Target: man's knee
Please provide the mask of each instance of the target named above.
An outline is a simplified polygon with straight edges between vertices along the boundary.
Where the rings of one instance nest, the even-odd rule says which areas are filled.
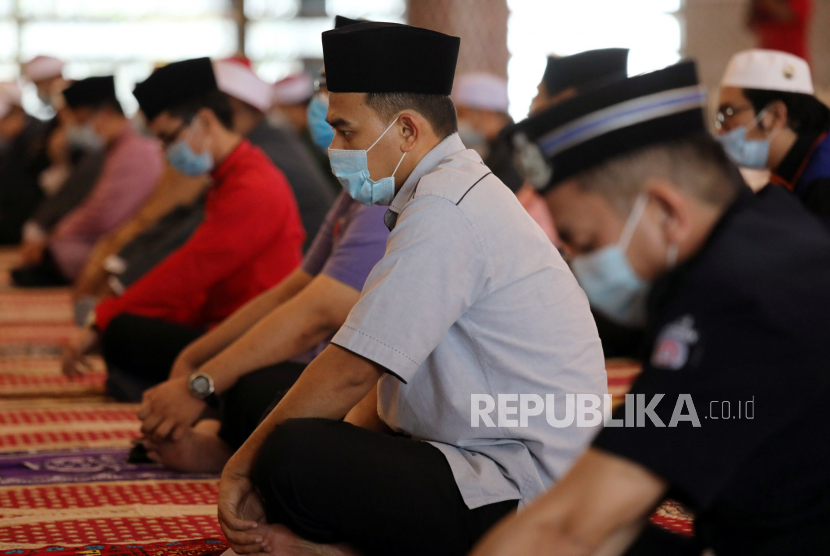
[[[331,430],[341,422],[320,418],[302,418],[298,419],[290,419],[279,425],[271,432],[261,446],[254,465],[252,479],[259,489],[267,489],[284,482],[292,482],[302,479],[307,473],[314,472],[307,464],[318,458],[320,450],[324,450],[326,443],[325,439],[335,431]]]
[[[284,523],[294,529],[296,524],[305,521],[303,506],[303,498],[314,495],[318,485],[321,466],[328,458],[324,455],[331,443],[327,441],[343,423],[339,421],[317,418],[288,419],[274,429],[264,441],[254,462],[251,478],[253,483],[264,499],[268,521],[272,523]]]

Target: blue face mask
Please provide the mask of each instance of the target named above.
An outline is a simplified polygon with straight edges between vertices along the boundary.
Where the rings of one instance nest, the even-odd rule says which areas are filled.
[[[636,274],[630,265],[625,254],[634,232],[647,205],[648,197],[642,193],[635,202],[618,242],[589,254],[574,257],[571,263],[571,269],[587,296],[591,305],[610,319],[620,324],[630,326],[643,326],[646,321],[646,299],[650,285]],[[675,261],[670,260],[672,267]],[[676,249],[673,256],[676,259]]]
[[[199,176],[208,172],[213,168],[214,162],[211,153],[207,151],[197,155],[184,139],[180,139],[175,142],[167,149],[166,154],[167,159],[173,168],[186,176],[194,177]]]
[[[104,147],[104,142],[91,125],[88,124],[83,126],[77,125],[73,125],[68,129],[67,136],[67,140],[71,147],[85,150],[98,151]]]
[[[721,144],[730,159],[739,166],[747,168],[762,169],[766,168],[769,154],[770,142],[775,132],[765,139],[750,140],[746,138],[747,131],[755,127],[766,112],[766,109],[761,111],[749,127],[738,127],[726,133],[716,137]]]
[[[307,116],[309,124],[309,132],[315,144],[324,151],[328,149],[334,138],[334,129],[326,122],[326,117],[328,106],[328,101],[326,97],[322,95],[315,95],[309,103],[307,110]]]
[[[365,205],[390,205],[395,196],[395,183],[394,176],[407,153],[403,154],[391,176],[374,181],[369,176],[367,152],[372,149],[397,121],[397,117],[367,150],[354,150],[328,149],[332,171],[352,198]]]

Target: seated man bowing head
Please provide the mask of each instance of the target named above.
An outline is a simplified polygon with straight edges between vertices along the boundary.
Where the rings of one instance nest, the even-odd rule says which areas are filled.
[[[459,139],[451,92],[460,39],[428,30],[388,23],[362,23],[322,34],[330,102],[327,117],[336,132],[329,153],[333,171],[350,194],[361,203],[390,205],[383,220],[391,230],[385,255],[369,275],[360,298],[332,342],[314,361],[225,467],[220,487],[219,514],[222,527],[236,552],[315,553],[323,543],[331,553],[462,555],[494,522],[538,495],[564,473],[593,435],[593,427],[553,428],[541,414],[520,423],[488,414],[480,420],[473,399],[513,395],[514,403],[502,417],[518,410],[518,394],[604,394],[608,387],[600,343],[584,294],[554,247],[512,194]],[[557,417],[565,415],[565,404],[557,404]]]
[[[826,330],[830,304],[830,232],[782,188],[754,197],[716,140],[708,134],[703,114],[706,99],[692,62],[683,62],[665,69],[619,81],[576,97],[518,125],[515,138],[523,153],[525,173],[544,194],[561,236],[575,253],[572,266],[592,302],[609,311],[647,311],[647,353],[642,374],[594,443],[553,488],[517,516],[504,520],[472,554],[476,556],[509,556],[623,554],[636,539],[630,554],[700,555],[708,548],[719,556],[777,556],[827,553],[830,542],[830,443],[825,401],[830,394],[829,347]],[[673,538],[648,524],[648,517],[667,495],[695,511],[695,539]]]

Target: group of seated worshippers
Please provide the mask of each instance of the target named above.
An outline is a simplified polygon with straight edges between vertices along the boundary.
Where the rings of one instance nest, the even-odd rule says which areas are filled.
[[[179,247],[124,288],[89,287],[95,306],[65,352],[64,369],[71,377],[83,371],[85,355],[99,348],[107,365],[109,394],[123,400],[141,400],[142,444],[133,454],[181,471],[220,472],[218,522],[235,553],[522,556],[543,554],[744,555],[821,554],[830,543],[830,448],[821,403],[830,393],[826,333],[830,302],[830,236],[825,213],[830,175],[828,109],[815,98],[808,63],[787,53],[757,50],[736,54],[724,74],[714,136],[708,132],[707,99],[692,61],[627,78],[625,50],[609,49],[550,59],[528,119],[514,124],[506,114],[506,82],[494,75],[455,76],[459,38],[411,26],[337,18],[336,29],[322,33],[325,74],[313,90],[297,76],[279,84],[281,98],[241,60],[188,59],[159,68],[133,91],[148,128],[161,144],[139,136],[156,158],[156,181],[190,178],[195,186],[175,202],[205,214],[188,228]],[[117,141],[127,130],[109,78],[90,78],[65,88],[59,122],[88,143]],[[131,221],[98,233],[115,246],[78,241],[101,267],[125,265],[128,244],[148,233],[163,210],[149,208],[157,190],[149,186]],[[331,190],[302,139],[271,126],[279,119],[298,121],[305,110],[309,144],[323,152],[342,190],[314,233],[296,182],[315,184],[305,198],[330,198]],[[611,408],[604,357],[616,351],[635,353],[643,369],[621,407]],[[694,536],[676,535],[649,523],[649,516],[669,497],[694,512]],[[37,260],[15,275],[66,280],[58,224]],[[770,183],[754,194],[741,175],[748,169],[769,169]],[[99,175],[112,174],[117,143],[104,149]]]
[[[209,174],[188,175],[167,162],[156,140],[139,131],[144,126],[125,117],[115,93],[114,79],[110,76],[91,78],[72,83],[62,78],[62,64],[55,58],[38,57],[24,66],[24,77],[36,85],[40,99],[55,111],[55,117],[46,123],[27,115],[20,105],[20,89],[15,82],[0,87],[4,113],[0,133],[11,147],[0,156],[3,206],[0,222],[3,244],[21,244],[23,265],[11,273],[15,284],[25,287],[72,285],[79,304],[79,321],[99,299],[125,290],[124,282],[133,283],[188,240],[203,217]],[[235,66],[217,73],[228,76],[219,88],[232,108],[232,128],[237,128],[268,155],[289,182],[307,236],[314,237],[335,197],[328,183],[328,178],[293,131],[280,129],[265,122],[265,112],[270,108],[271,88],[238,60],[215,62],[216,67]],[[124,260],[117,255],[126,247],[133,257]]]

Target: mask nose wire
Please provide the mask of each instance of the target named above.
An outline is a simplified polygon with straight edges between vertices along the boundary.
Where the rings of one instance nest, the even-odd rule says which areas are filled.
[[[617,244],[620,249],[624,252],[626,252],[632,238],[635,230],[644,212],[648,202],[648,197],[645,193],[641,193],[635,201],[634,205]]]

